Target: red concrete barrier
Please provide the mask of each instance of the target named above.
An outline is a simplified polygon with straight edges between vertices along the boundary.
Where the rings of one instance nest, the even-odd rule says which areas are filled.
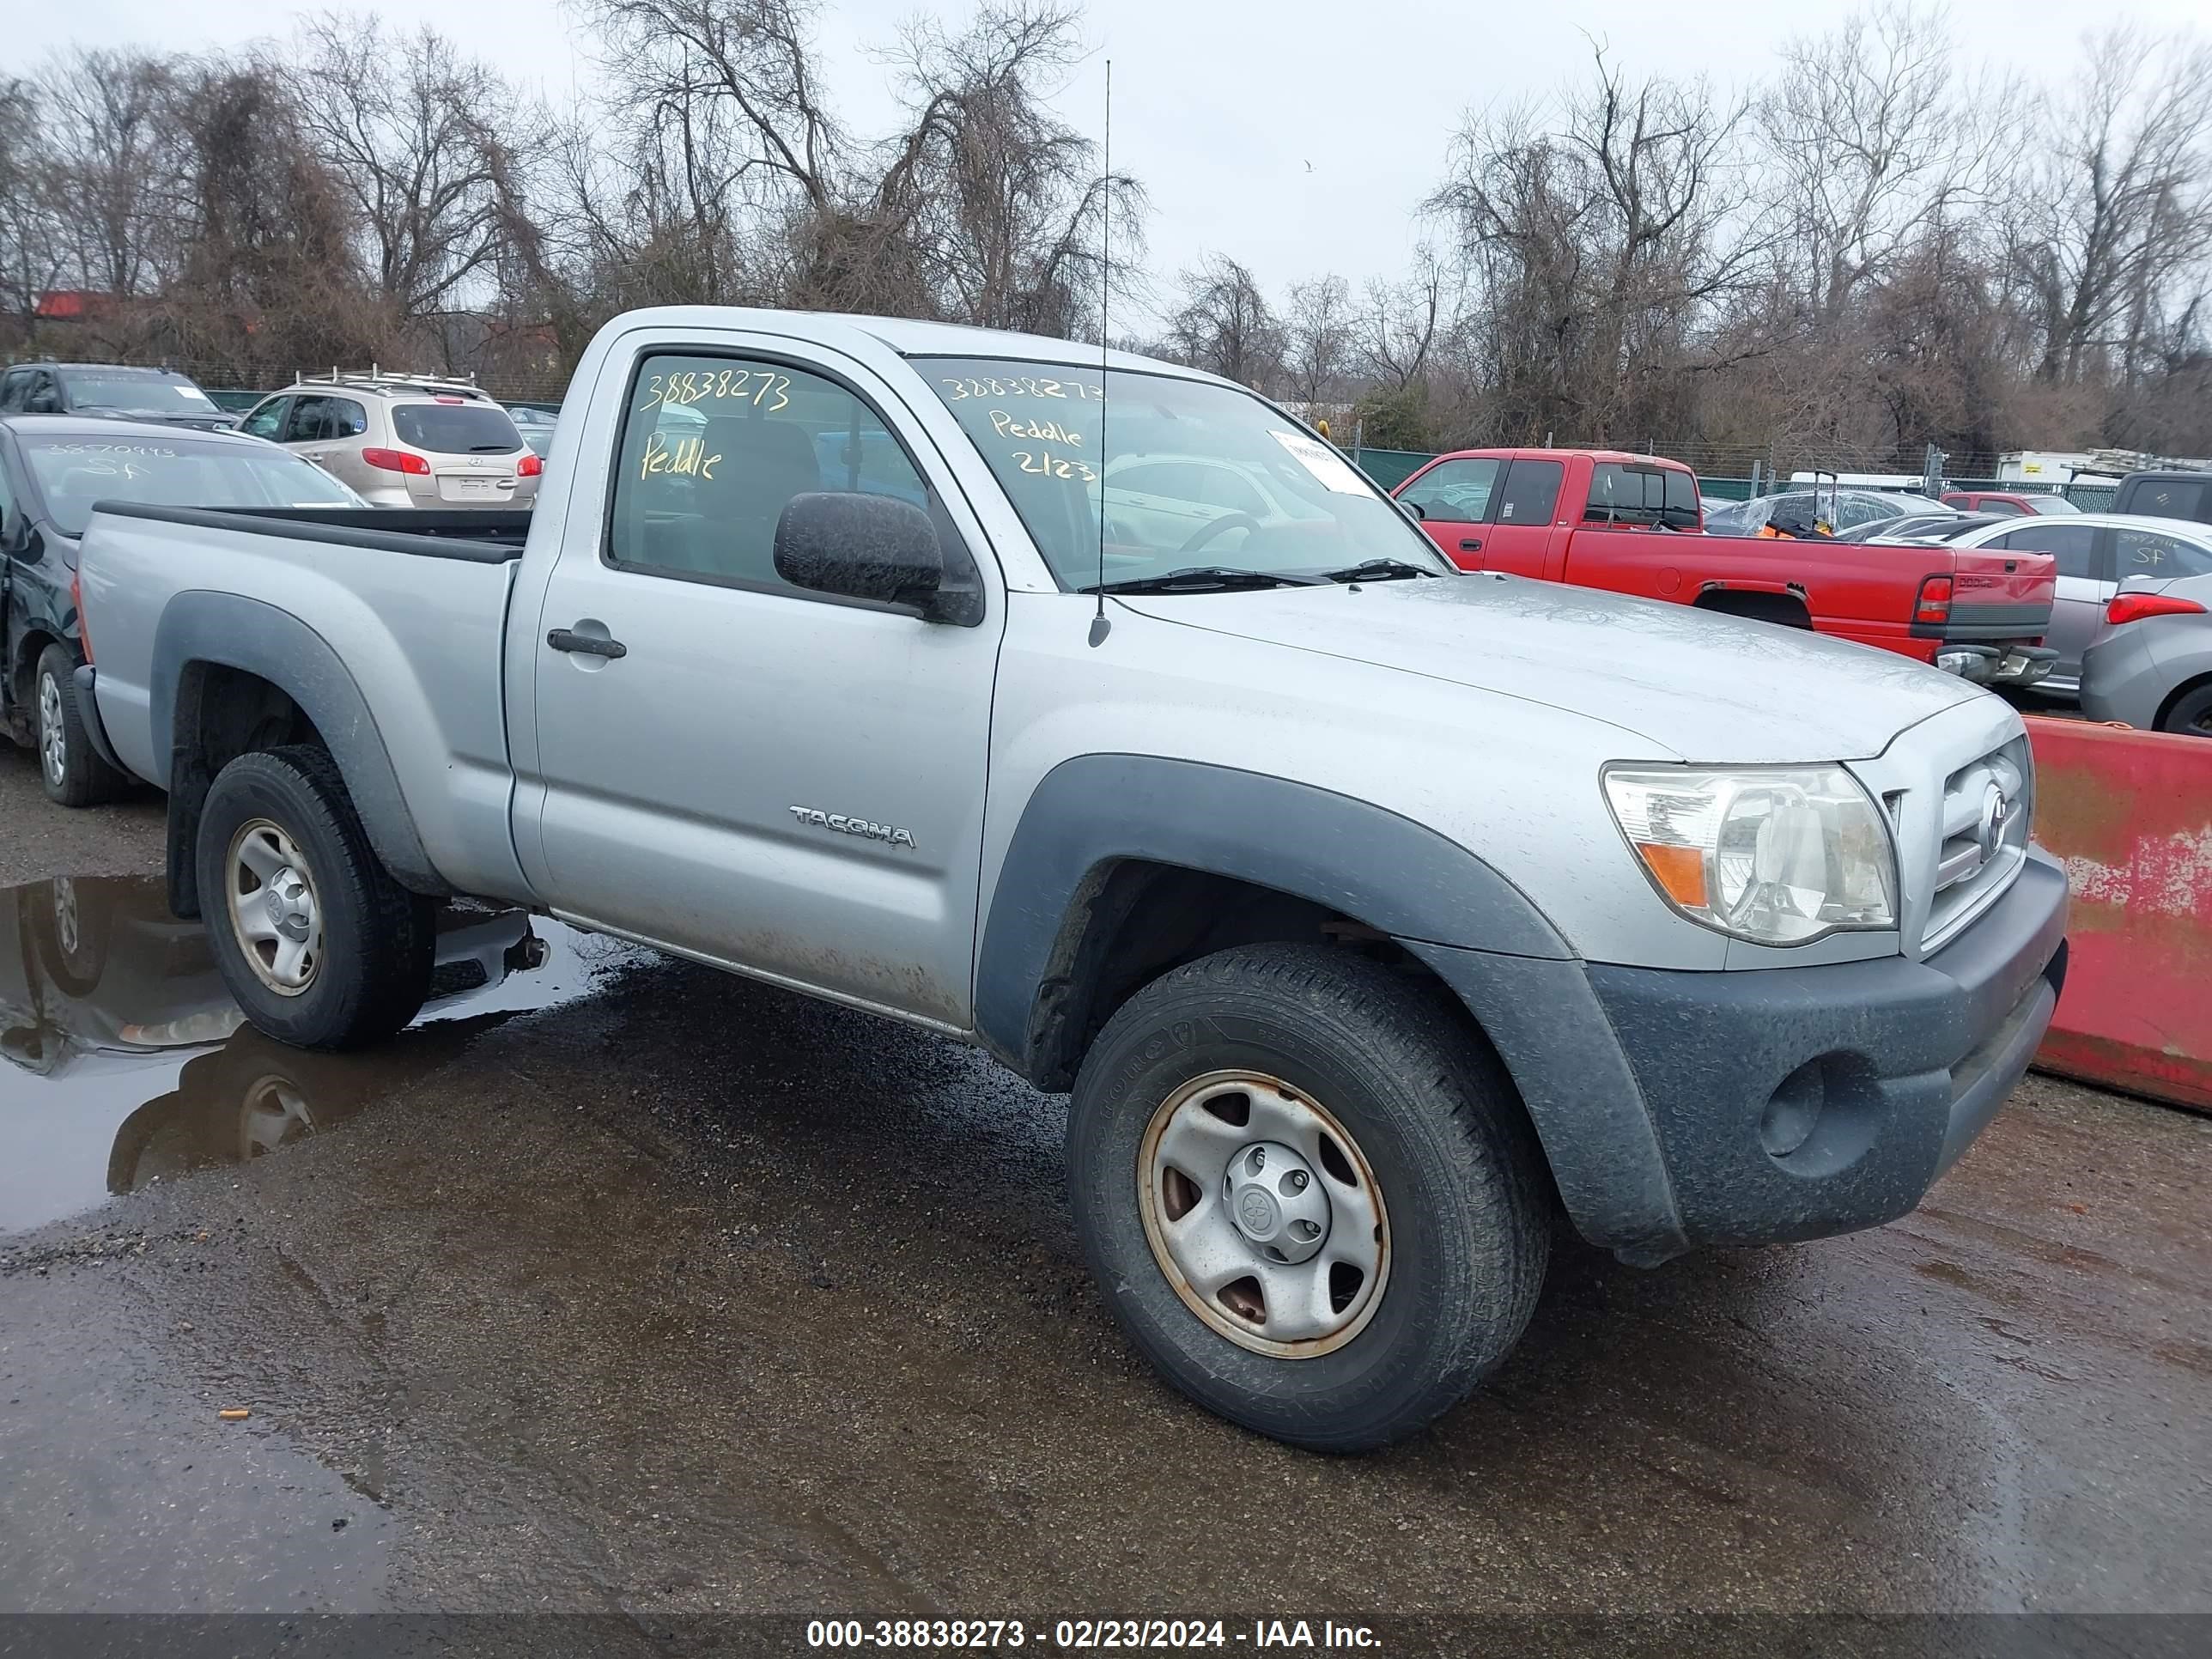
[[[2027,720],[2037,767],[2036,839],[2066,866],[2071,896],[2068,973],[2057,1014],[2035,1061],[2042,1068],[2173,1103],[2212,1111],[2212,741],[2069,720],[2031,718]]]

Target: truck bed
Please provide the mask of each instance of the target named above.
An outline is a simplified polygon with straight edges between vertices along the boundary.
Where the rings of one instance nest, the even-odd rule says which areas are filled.
[[[130,772],[168,790],[171,757],[198,684],[181,675],[186,661],[221,664],[304,688],[302,708],[334,753],[368,757],[359,776],[387,780],[392,821],[405,820],[420,847],[398,854],[422,881],[497,896],[524,890],[507,817],[514,789],[506,721],[503,629],[528,513],[299,509],[220,511],[114,502],[94,510],[80,559],[99,710],[117,757]],[[382,823],[373,801],[363,816]]]

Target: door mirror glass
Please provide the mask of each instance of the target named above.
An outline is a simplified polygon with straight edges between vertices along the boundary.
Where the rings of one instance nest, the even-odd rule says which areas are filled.
[[[945,574],[944,558],[931,515],[917,506],[890,496],[841,492],[807,492],[793,495],[782,513],[775,533],[773,553],[776,574],[795,586],[838,596],[887,604],[913,605],[932,617]]]

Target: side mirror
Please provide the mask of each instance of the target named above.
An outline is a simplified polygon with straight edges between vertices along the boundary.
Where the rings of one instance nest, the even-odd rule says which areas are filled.
[[[0,553],[27,564],[40,562],[43,556],[43,546],[27,514],[20,509],[6,514],[4,530],[0,530]]]
[[[929,617],[945,577],[945,560],[934,526],[927,512],[906,501],[878,495],[811,491],[793,495],[781,516],[773,542],[774,567],[785,580],[805,589],[885,604],[912,605]]]

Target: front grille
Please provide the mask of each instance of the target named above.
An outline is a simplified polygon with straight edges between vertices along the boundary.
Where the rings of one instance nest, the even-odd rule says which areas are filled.
[[[2025,865],[2033,806],[2033,774],[2026,737],[2019,737],[1951,773],[1945,781],[1937,823],[1938,842],[1932,900],[1923,936],[1923,951],[1934,951],[1957,934],[2007,890]],[[2006,805],[2002,823],[1992,838],[1984,832],[1984,823],[2000,797]]]

